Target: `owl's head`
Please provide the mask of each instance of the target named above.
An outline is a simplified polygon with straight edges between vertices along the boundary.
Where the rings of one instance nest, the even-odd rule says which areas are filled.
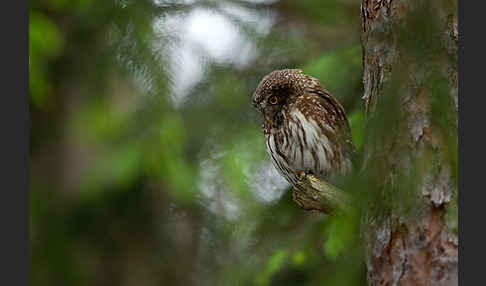
[[[266,122],[273,124],[282,108],[286,103],[300,95],[303,91],[302,80],[305,76],[300,69],[284,69],[282,70],[276,70],[265,76],[259,84],[252,97],[252,105],[263,115]]]

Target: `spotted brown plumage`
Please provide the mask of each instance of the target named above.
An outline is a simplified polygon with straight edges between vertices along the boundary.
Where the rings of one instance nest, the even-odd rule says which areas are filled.
[[[301,70],[295,69],[275,70],[262,79],[252,97],[252,104],[263,116],[263,131],[266,139],[267,151],[274,165],[280,174],[285,177],[288,182],[295,186],[298,180],[298,172],[303,171],[313,174],[324,179],[330,179],[337,175],[346,175],[352,170],[352,158],[355,151],[348,122],[343,107],[321,84],[316,78],[303,74]]]

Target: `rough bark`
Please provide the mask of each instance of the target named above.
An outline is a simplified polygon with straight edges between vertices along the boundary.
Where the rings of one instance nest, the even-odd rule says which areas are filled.
[[[457,52],[458,39],[457,22],[457,7],[455,2],[447,1],[403,0],[399,1],[383,0],[361,0],[362,29],[364,99],[366,103],[367,119],[366,139],[362,171],[373,194],[362,222],[362,232],[366,254],[368,285],[458,285],[457,186]]]

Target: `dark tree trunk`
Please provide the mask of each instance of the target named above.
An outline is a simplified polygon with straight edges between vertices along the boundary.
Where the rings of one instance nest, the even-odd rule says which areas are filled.
[[[367,123],[362,173],[371,194],[362,223],[362,232],[365,243],[368,285],[458,285],[457,184],[457,114],[458,109],[457,66],[458,33],[457,28],[457,5],[456,1],[396,0],[362,0],[361,14],[363,22],[362,26],[364,99],[366,103]]]

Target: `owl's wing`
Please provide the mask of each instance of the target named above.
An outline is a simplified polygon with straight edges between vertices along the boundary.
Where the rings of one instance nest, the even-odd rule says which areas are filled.
[[[328,114],[327,119],[334,121],[332,125],[337,127],[338,130],[336,130],[337,139],[342,147],[342,152],[345,153],[345,157],[352,158],[353,163],[355,162],[357,155],[356,149],[353,142],[352,137],[351,131],[348,120],[343,107],[323,86],[319,84],[312,89],[307,92],[309,92],[318,95],[319,104],[321,104],[326,110]]]

